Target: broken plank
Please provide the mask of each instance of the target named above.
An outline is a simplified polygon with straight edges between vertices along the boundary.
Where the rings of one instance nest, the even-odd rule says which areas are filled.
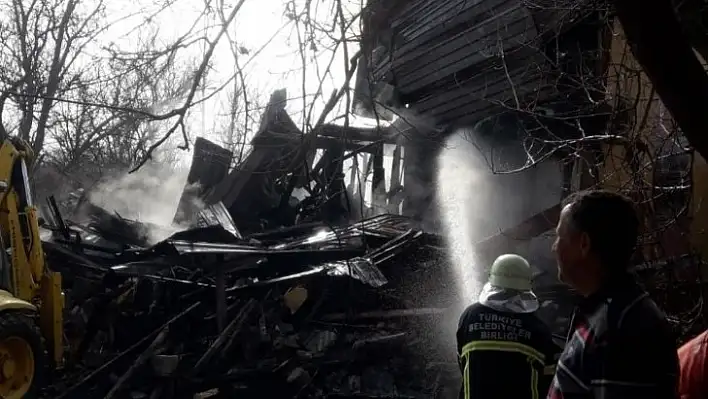
[[[147,361],[165,341],[169,332],[169,326],[165,326],[145,351],[139,356],[131,367],[120,377],[116,383],[108,393],[104,399],[113,399],[123,388],[125,384],[141,366],[147,362]]]
[[[239,331],[247,317],[248,317],[255,307],[256,300],[250,299],[243,307],[238,314],[220,334],[218,337],[198,361],[190,373],[194,376],[198,375],[210,361],[213,356],[235,333]]]
[[[443,308],[418,308],[414,309],[402,309],[365,312],[354,314],[341,313],[326,315],[321,319],[324,321],[338,321],[351,320],[374,319],[381,319],[407,317],[428,316],[435,316],[444,314],[448,309]]]
[[[68,389],[56,399],[60,399],[72,397],[73,392],[95,378],[102,373],[108,370],[122,359],[134,352],[139,348],[162,332],[164,328],[174,323],[187,315],[197,308],[202,302],[197,302],[192,305],[177,315],[172,318],[159,328],[155,330],[109,361],[105,363]]]

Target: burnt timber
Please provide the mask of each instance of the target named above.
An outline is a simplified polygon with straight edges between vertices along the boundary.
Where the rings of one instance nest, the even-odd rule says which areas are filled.
[[[433,184],[435,155],[445,137],[462,127],[475,129],[476,134],[496,142],[516,142],[520,147],[523,134],[538,135],[541,140],[549,135],[555,139],[578,137],[578,129],[559,123],[559,119],[577,119],[586,132],[602,131],[607,128],[612,111],[598,100],[603,93],[607,56],[608,33],[601,20],[607,9],[591,1],[441,0],[370,0],[363,15],[362,52],[356,78],[353,112],[366,117],[394,121],[390,129],[404,137],[406,179],[424,186]],[[404,201],[407,215],[420,219],[430,206],[432,199],[407,189],[404,183]],[[419,116],[428,126],[401,121],[410,114]],[[506,125],[502,130],[518,132],[501,136],[494,125]],[[402,109],[403,117],[394,118]]]
[[[566,7],[562,4],[539,1],[482,0],[478,1],[447,0],[443,1],[421,0],[408,2],[392,0],[372,0],[367,8],[362,39],[363,55],[356,83],[357,99],[354,110],[372,117],[377,94],[389,94],[385,105],[406,106],[417,113],[433,119],[439,126],[476,123],[493,115],[510,110],[531,111],[537,106],[561,107],[560,98],[568,100],[576,89],[561,80],[564,73],[576,74],[581,65],[591,73],[600,71],[601,56],[589,60],[587,53],[602,47],[598,14],[589,2],[567,2]],[[394,94],[381,89],[391,85]]]

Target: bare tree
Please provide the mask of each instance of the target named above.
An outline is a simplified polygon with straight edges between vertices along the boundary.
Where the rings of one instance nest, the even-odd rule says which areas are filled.
[[[93,72],[90,77],[91,81],[81,85],[75,90],[75,98],[85,100],[74,103],[59,103],[53,110],[52,117],[56,122],[51,132],[53,144],[47,156],[50,161],[65,172],[82,171],[81,173],[100,172],[102,168],[123,169],[130,168],[146,157],[149,145],[159,138],[159,131],[163,124],[151,121],[149,117],[122,109],[121,104],[129,104],[135,109],[148,109],[158,107],[162,104],[183,97],[191,84],[191,79],[185,71],[179,71],[173,63],[165,64],[147,63],[140,65],[142,57],[125,57],[115,54],[110,61]],[[144,48],[137,54],[145,54],[151,50]],[[95,106],[95,102],[105,106]]]
[[[257,130],[263,107],[260,103],[259,93],[252,91],[248,95],[249,89],[240,85],[238,81],[234,81],[233,89],[228,92],[228,100],[223,113],[225,117],[222,121],[222,126],[218,127],[218,133],[222,145],[233,153],[233,157],[230,167],[234,167],[241,163],[244,158],[248,153],[249,146],[249,142]]]
[[[0,27],[0,39],[3,51],[0,52],[0,64],[3,72],[0,79],[4,87],[0,100],[0,115],[15,117],[9,120],[5,117],[0,124],[0,132],[12,133],[29,142],[36,153],[42,151],[51,122],[51,116],[56,97],[60,97],[77,86],[82,70],[90,66],[79,66],[77,62],[83,49],[107,27],[100,24],[105,4],[100,0],[91,8],[80,7],[78,0],[36,0],[30,1],[8,0],[0,3],[0,9],[6,19]]]
[[[176,0],[153,4],[153,10],[141,9],[120,18],[141,17],[144,22],[130,48],[122,48],[114,43],[101,46],[96,40],[116,22],[107,15],[108,3],[103,0],[83,3],[76,0],[3,0],[0,4],[3,18],[0,28],[0,83],[2,87],[0,97],[0,132],[16,135],[30,143],[35,153],[41,154],[48,142],[56,151],[52,158],[66,166],[77,166],[88,157],[100,163],[118,155],[125,158],[118,161],[138,167],[146,162],[157,148],[168,140],[174,132],[181,130],[185,149],[189,144],[185,124],[186,115],[194,104],[207,99],[197,97],[198,90],[203,87],[215,48],[234,21],[243,1],[230,6],[219,24],[202,28],[199,23],[211,10],[208,4],[191,25],[187,25],[182,35],[165,44],[152,22],[159,13],[169,10]],[[207,43],[204,54],[196,58],[192,49],[199,43]],[[185,69],[177,70],[173,65],[184,65]],[[169,125],[158,126],[161,121]]]

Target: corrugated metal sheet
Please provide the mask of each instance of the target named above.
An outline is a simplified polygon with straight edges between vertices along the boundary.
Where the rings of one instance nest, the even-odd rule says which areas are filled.
[[[348,261],[343,261],[333,262],[326,264],[327,274],[331,276],[348,276],[376,288],[381,287],[389,282],[379,268],[370,260],[363,258],[355,258]]]
[[[221,226],[235,237],[241,239],[242,236],[227,209],[221,201],[208,206],[199,212],[195,225],[201,228],[212,226]]]

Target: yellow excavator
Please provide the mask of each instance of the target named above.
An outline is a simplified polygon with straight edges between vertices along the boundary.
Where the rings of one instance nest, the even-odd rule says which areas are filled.
[[[34,398],[46,380],[50,369],[63,365],[63,310],[64,300],[61,287],[61,275],[48,269],[39,235],[39,225],[37,211],[33,204],[28,172],[33,156],[31,148],[20,139],[4,137],[0,149],[0,398],[11,399]]]

